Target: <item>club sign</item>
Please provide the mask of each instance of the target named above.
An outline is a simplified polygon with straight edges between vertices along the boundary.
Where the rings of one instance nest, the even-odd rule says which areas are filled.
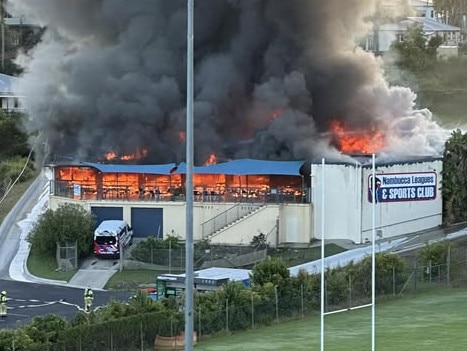
[[[376,191],[375,195],[377,203],[382,202],[424,201],[429,200],[434,200],[436,197],[437,173],[433,172],[418,172],[416,173],[406,173],[376,174],[375,181],[375,185]],[[368,178],[368,201],[372,203],[373,195],[372,190],[373,186],[372,174]]]

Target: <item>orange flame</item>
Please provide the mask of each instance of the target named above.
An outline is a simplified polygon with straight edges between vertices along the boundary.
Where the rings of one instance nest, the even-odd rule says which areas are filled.
[[[342,122],[337,121],[333,121],[330,125],[331,132],[334,136],[338,146],[341,152],[350,154],[354,153],[367,154],[378,153],[385,145],[384,134],[380,131],[376,130],[375,126],[371,126],[369,130],[354,131],[346,129]]]
[[[217,159],[215,154],[211,154],[204,164],[205,166],[212,165],[217,163]]]
[[[147,156],[147,152],[148,153],[146,149],[139,149],[134,152],[136,153],[119,156],[113,151],[110,151],[106,153],[105,158],[107,161],[118,160],[127,161],[132,160],[136,160],[141,159]]]

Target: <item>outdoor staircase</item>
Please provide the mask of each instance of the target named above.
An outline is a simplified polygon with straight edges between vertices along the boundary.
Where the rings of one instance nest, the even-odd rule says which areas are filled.
[[[225,211],[206,221],[202,225],[202,239],[211,239],[226,229],[235,225],[235,224],[243,219],[252,215],[266,207],[264,203],[260,204],[256,204],[238,203],[233,206]]]

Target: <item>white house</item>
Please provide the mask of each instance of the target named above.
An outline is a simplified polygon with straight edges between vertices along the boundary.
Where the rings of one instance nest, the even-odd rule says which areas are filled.
[[[3,74],[0,73],[0,101],[1,107],[4,112],[14,112],[20,110],[19,99],[22,98],[21,94],[15,93],[13,87],[17,82],[18,78]]]
[[[371,34],[367,42],[367,49],[381,53],[388,51],[394,41],[403,41],[407,30],[410,26],[417,25],[421,25],[422,29],[427,41],[434,37],[438,36],[442,38],[442,47],[458,47],[461,42],[461,28],[441,23],[434,18],[428,17],[408,17],[396,23],[389,23],[381,25],[376,32],[377,38],[376,42],[374,39],[375,34]],[[369,45],[370,42],[377,43],[377,47]]]

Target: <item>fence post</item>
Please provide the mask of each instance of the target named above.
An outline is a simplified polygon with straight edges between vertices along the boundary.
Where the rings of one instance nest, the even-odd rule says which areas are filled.
[[[228,303],[228,299],[226,299],[226,330],[228,333],[229,329],[229,316]]]
[[[252,291],[251,293],[251,317],[252,329],[254,329],[254,296]]]
[[[392,269],[393,275],[393,296],[396,296],[396,279],[395,272],[395,268],[393,265]]]
[[[201,306],[199,306],[198,311],[198,341],[202,340],[201,339]]]
[[[278,285],[274,286],[275,292],[276,309],[276,321],[277,323],[279,322],[279,318],[278,301],[278,295],[277,286]]]
[[[447,285],[449,288],[450,284],[450,274],[451,268],[450,270],[451,258],[451,247],[452,246],[448,245],[447,262]]]
[[[141,321],[140,326],[140,337],[141,347],[141,351],[144,351],[144,339],[143,328],[143,324]]]
[[[353,307],[352,306],[352,289],[351,278],[351,274],[349,274],[349,278],[348,282],[349,286],[348,285],[349,295],[349,308]]]
[[[417,267],[417,259],[416,257],[414,264],[414,290],[416,293],[417,289],[417,278],[418,280],[417,272],[418,268]]]
[[[300,290],[301,296],[301,313],[303,319],[304,317],[304,293],[303,284],[301,284],[300,288],[301,292]]]

